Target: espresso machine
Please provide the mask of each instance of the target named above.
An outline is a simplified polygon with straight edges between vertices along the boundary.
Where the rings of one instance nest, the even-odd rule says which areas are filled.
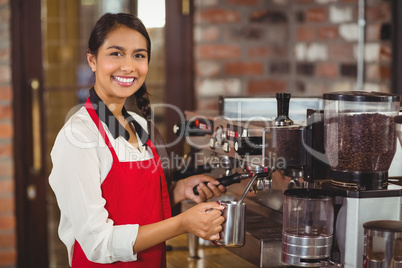
[[[248,206],[246,228],[246,242],[243,247],[227,249],[261,267],[299,266],[304,267],[342,266],[348,268],[363,267],[364,235],[363,224],[370,221],[383,220],[401,221],[402,212],[402,189],[399,178],[389,178],[387,173],[396,151],[397,137],[396,117],[399,111],[400,96],[376,92],[353,91],[328,93],[321,98],[293,98],[290,103],[290,94],[278,93],[275,99],[219,98],[220,113],[185,112],[185,120],[175,127],[176,132],[184,136],[192,149],[188,155],[194,159],[192,165],[178,171],[177,176],[208,172],[219,179],[228,187],[228,192],[238,195],[251,176],[263,172],[273,175],[257,179],[252,191],[247,197]],[[290,211],[299,211],[306,214],[297,214],[301,222],[316,222],[317,232],[300,232],[294,241],[294,231],[288,221],[292,217]],[[305,209],[311,205],[316,208],[309,216]],[[325,244],[324,254],[319,245],[316,240]],[[300,230],[312,230],[307,223]],[[331,201],[333,213],[328,213]],[[312,221],[314,214],[320,220]],[[295,246],[287,242],[297,241]],[[302,245],[308,244],[308,252]]]

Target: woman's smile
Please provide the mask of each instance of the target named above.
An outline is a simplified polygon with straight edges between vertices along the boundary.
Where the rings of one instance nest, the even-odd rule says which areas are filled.
[[[112,76],[112,78],[118,85],[125,86],[132,86],[136,80],[136,78],[135,77],[119,76]]]

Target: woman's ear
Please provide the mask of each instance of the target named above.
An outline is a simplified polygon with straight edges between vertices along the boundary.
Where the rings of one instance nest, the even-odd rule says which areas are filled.
[[[87,52],[87,59],[88,63],[91,68],[91,69],[94,73],[96,70],[96,56],[88,51]]]

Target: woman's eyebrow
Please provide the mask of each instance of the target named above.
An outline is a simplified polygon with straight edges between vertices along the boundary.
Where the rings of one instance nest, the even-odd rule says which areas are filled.
[[[134,52],[144,52],[148,53],[148,50],[143,48],[139,48],[139,49],[134,50]]]
[[[122,47],[117,45],[114,45],[107,48],[108,49],[116,49],[122,51],[126,51],[126,49]],[[134,50],[135,53],[140,52],[144,52],[148,53],[148,50],[144,48],[139,48]]]
[[[115,49],[123,51],[125,51],[125,49],[123,47],[115,45],[109,47],[106,49]]]

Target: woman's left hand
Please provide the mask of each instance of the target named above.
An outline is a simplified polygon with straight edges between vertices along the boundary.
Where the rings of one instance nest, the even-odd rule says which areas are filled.
[[[202,174],[198,175],[191,176],[187,178],[183,181],[184,185],[184,197],[195,202],[199,203],[212,198],[221,196],[222,194],[226,192],[226,187],[220,184],[216,179],[212,177],[207,175]],[[199,195],[194,195],[193,189],[196,185]],[[207,186],[203,182],[208,182]]]

